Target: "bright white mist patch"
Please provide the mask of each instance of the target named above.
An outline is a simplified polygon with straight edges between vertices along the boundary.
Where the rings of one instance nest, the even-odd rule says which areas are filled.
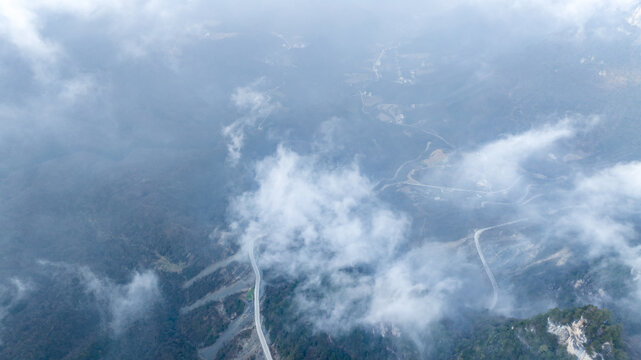
[[[275,110],[280,107],[279,103],[273,101],[268,91],[263,91],[259,90],[265,79],[260,78],[248,86],[236,88],[231,97],[232,102],[238,111],[245,115],[223,128],[222,133],[227,139],[228,159],[232,165],[237,164],[242,155],[242,150],[245,140],[245,133],[247,128],[254,127],[258,121],[266,118]]]
[[[357,166],[338,167],[320,163],[315,157],[299,155],[281,147],[275,154],[259,163],[256,168],[257,189],[238,198],[233,207],[237,228],[244,229],[239,239],[244,247],[256,246],[260,266],[287,277],[300,280],[296,294],[299,310],[319,328],[325,330],[343,330],[359,324],[373,324],[384,323],[421,329],[443,316],[449,294],[460,287],[461,282],[451,278],[444,269],[443,253],[429,248],[413,249],[411,254],[404,254],[409,221],[406,215],[394,211],[376,197],[372,189],[372,183],[361,174]]]
[[[108,325],[110,329],[115,335],[119,335],[133,323],[148,314],[154,304],[160,300],[160,296],[159,281],[157,275],[152,271],[147,271],[140,273],[135,271],[130,282],[122,285],[115,284],[108,279],[98,277],[87,268],[83,267],[80,272],[84,279],[87,290],[93,294],[99,302],[107,306],[109,317]]]

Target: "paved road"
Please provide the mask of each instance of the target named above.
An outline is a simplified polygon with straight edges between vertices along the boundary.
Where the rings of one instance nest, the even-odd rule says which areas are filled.
[[[493,309],[496,305],[498,300],[498,292],[499,290],[497,282],[484,256],[480,246],[479,239],[482,233],[489,230],[509,225],[523,221],[527,219],[520,219],[506,223],[497,225],[476,230],[474,234],[474,240],[477,252],[480,258],[485,271],[492,285],[493,289],[493,295],[492,300],[490,304],[489,309]]]
[[[249,254],[252,267],[255,274],[254,299],[254,317],[256,330],[261,344],[264,355],[267,360],[273,360],[271,354],[270,350],[265,338],[262,328],[260,312],[260,288],[261,276],[260,271],[257,265],[254,254],[254,246],[253,241],[251,245],[250,244]]]

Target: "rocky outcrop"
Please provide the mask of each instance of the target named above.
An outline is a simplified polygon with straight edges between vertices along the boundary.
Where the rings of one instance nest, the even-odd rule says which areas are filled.
[[[560,344],[566,347],[567,352],[572,355],[576,356],[578,360],[596,360],[596,357],[591,356],[585,349],[585,345],[587,342],[587,338],[585,334],[585,320],[583,316],[578,320],[566,325],[558,324],[548,318],[548,332],[556,335]]]

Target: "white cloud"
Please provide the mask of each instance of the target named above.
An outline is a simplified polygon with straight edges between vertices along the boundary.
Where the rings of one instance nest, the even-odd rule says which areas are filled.
[[[308,257],[315,261],[320,255],[329,267],[338,268],[368,263],[383,256],[392,254],[397,244],[403,239],[406,223],[405,218],[392,212],[373,198],[370,182],[354,167],[325,170],[318,169],[315,158],[302,156],[280,147],[274,157],[269,157],[258,164],[256,179],[260,187],[256,192],[247,193],[237,200],[235,211],[248,226],[243,238],[247,245],[256,238],[260,246],[265,246],[265,253],[261,258],[261,263],[271,266],[283,260],[279,253],[283,251],[294,251],[302,254],[301,263],[292,264],[287,261],[283,265],[291,268],[291,276],[301,271],[313,272],[319,264],[302,259]]]
[[[552,30],[559,29],[573,29],[578,36],[583,37],[591,22],[595,22],[600,28],[598,32],[604,31],[613,33],[618,31],[618,27],[625,24],[627,20],[634,16],[635,10],[639,5],[639,0],[569,0],[565,1],[553,0],[519,0],[515,1],[497,0],[486,1],[472,0],[462,0],[463,3],[471,4],[493,16],[501,16],[513,26],[520,26],[519,18],[528,22],[538,18],[539,22],[538,27],[529,29],[529,33],[533,31],[544,36]],[[607,26],[608,30],[602,27]]]
[[[640,220],[638,216],[641,212],[641,163],[635,162],[618,164],[600,171],[593,175],[579,178],[576,182],[575,186],[567,195],[565,205],[569,210],[558,217],[555,223],[556,228],[560,236],[567,236],[578,240],[587,245],[591,256],[614,254],[633,270],[638,278],[641,273],[641,245],[637,244],[638,234],[634,225]],[[641,296],[641,276],[638,280],[639,294]]]
[[[29,282],[16,277],[9,278],[9,284],[4,283],[0,283],[0,326],[1,328],[3,318],[7,315],[11,308],[15,306],[20,300],[24,299],[29,292],[33,290],[33,285]],[[0,337],[0,345],[2,345],[2,340]]]
[[[258,90],[263,87],[265,80],[261,78],[247,86],[236,88],[231,96],[231,101],[239,112],[244,113],[243,117],[237,119],[232,123],[224,127],[222,132],[224,136],[228,138],[227,149],[228,147],[228,159],[232,164],[236,164],[240,158],[245,139],[245,134],[246,128],[255,126],[258,121],[266,118],[274,111],[280,107],[279,103],[273,101],[269,90]]]
[[[367,315],[367,322],[372,323],[385,323],[414,328],[422,328],[450,314],[454,307],[451,301],[461,301],[461,297],[456,294],[471,280],[460,277],[460,273],[438,259],[448,259],[450,263],[458,263],[460,267],[464,268],[468,265],[465,259],[457,258],[456,254],[439,249],[438,245],[433,244],[412,250],[384,269],[377,278],[373,287],[371,307]],[[468,288],[469,294],[475,292]]]
[[[161,0],[136,0],[132,1],[106,0],[87,1],[69,0],[56,1],[48,0],[23,1],[19,0],[2,0],[0,4],[0,39],[4,38],[14,45],[22,57],[31,64],[34,74],[39,81],[46,83],[58,80],[62,73],[74,60],[62,45],[62,40],[46,33],[43,28],[56,15],[69,16],[73,20],[91,21],[104,20],[99,26],[106,27],[105,32],[119,47],[120,55],[125,58],[138,58],[160,53],[166,57],[169,64],[175,63],[181,47],[193,41],[205,38],[216,40],[231,37],[234,33],[220,33],[211,31],[212,23],[203,11],[203,6],[198,2],[180,3]],[[203,29],[199,33],[193,29]]]
[[[638,295],[641,300],[641,246],[638,242],[639,235],[637,226],[641,207],[641,162],[619,163],[590,174],[576,174],[574,169],[553,159],[557,166],[567,166],[563,171],[564,176],[557,178],[563,186],[540,180],[538,192],[545,196],[532,203],[504,203],[515,205],[521,217],[529,217],[530,221],[539,222],[551,231],[554,246],[559,241],[585,246],[588,252],[579,256],[591,259],[605,256],[629,267],[637,281]],[[488,143],[476,152],[464,155],[460,164],[452,164],[461,176],[490,190],[506,188],[516,183],[524,185],[532,182],[523,168],[529,158],[543,159],[560,141],[578,136],[581,132],[591,130],[599,121],[597,117],[587,118],[565,119],[553,125],[548,125]],[[547,246],[546,242],[540,242],[538,246]]]
[[[6,313],[5,311],[12,306],[18,301],[24,298],[29,292],[33,290],[33,285],[27,281],[21,279],[17,277],[13,277],[9,279],[9,284],[0,284],[0,321]]]
[[[155,272],[151,270],[142,272],[134,271],[131,275],[131,279],[128,283],[118,284],[108,277],[96,275],[88,266],[80,266],[63,262],[55,262],[39,259],[37,264],[61,270],[66,273],[78,275],[87,293],[93,295],[102,313],[103,319],[113,335],[118,336],[132,324],[148,315],[156,304],[161,301],[162,297],[159,284],[159,279]]]
[[[552,125],[548,125],[530,130],[516,135],[510,135],[503,139],[495,141],[483,146],[475,152],[464,154],[460,167],[458,178],[465,182],[471,183],[490,191],[495,191],[508,188],[516,183],[523,173],[521,167],[524,162],[535,155],[539,155],[560,140],[574,136],[576,131],[572,120],[566,119]]]
[[[134,272],[130,282],[122,285],[114,284],[111,280],[99,277],[86,267],[83,267],[78,270],[83,277],[87,291],[93,294],[99,302],[105,305],[108,311],[108,324],[110,329],[115,335],[119,335],[130,325],[134,322],[144,317],[150,311],[154,304],[160,300],[160,292],[157,275],[152,271],[140,272]]]
[[[60,99],[72,104],[81,99],[89,95],[97,89],[97,85],[95,80],[92,76],[88,75],[81,75],[76,77],[69,80],[65,81],[61,84],[61,90],[59,95]]]
[[[51,80],[54,76],[55,69],[60,57],[64,54],[64,50],[56,40],[43,36],[43,27],[48,15],[55,14],[68,14],[82,18],[87,18],[100,14],[121,10],[122,6],[119,1],[83,1],[65,0],[61,1],[39,0],[31,1],[5,0],[0,3],[0,19],[5,20],[0,22],[0,36],[6,37],[32,65],[37,77],[41,80]]]
[[[262,160],[256,167],[257,190],[244,194],[235,201],[232,211],[237,221],[232,228],[243,229],[240,240],[244,247],[256,246],[259,266],[291,279],[299,279],[296,297],[298,309],[320,329],[331,331],[343,330],[359,324],[389,324],[412,330],[423,329],[447,314],[448,302],[466,283],[468,295],[476,286],[468,284],[474,276],[465,277],[460,274],[469,270],[464,259],[437,245],[410,249],[406,239],[409,221],[404,214],[393,211],[389,206],[377,199],[372,189],[373,184],[354,166],[331,166],[312,156],[302,156],[280,147],[275,155]]]
[[[31,10],[23,6],[17,1],[8,0],[0,2],[0,34],[9,39],[18,49],[23,57],[27,58],[31,63],[37,78],[45,80],[50,76],[49,72],[60,52],[59,46],[55,43],[44,39],[39,32],[40,20],[36,14]]]
[[[235,229],[243,229],[240,238],[244,246],[256,246],[260,266],[277,274],[300,280],[296,296],[299,311],[321,329],[333,331],[359,325],[389,324],[407,329],[425,329],[443,317],[454,314],[458,307],[482,307],[486,302],[478,300],[489,295],[475,257],[438,244],[407,240],[409,219],[406,215],[393,212],[386,204],[377,199],[370,182],[355,165],[340,167],[327,164],[316,156],[302,156],[281,147],[276,154],[261,161],[256,168],[257,190],[243,194],[234,204]],[[574,183],[565,183],[570,190],[559,190],[554,183],[547,187],[540,181],[539,190],[548,195],[539,201],[513,203],[515,211],[509,218],[529,217],[535,214],[532,223],[540,221],[560,239],[569,243],[576,241],[586,244],[592,257],[614,253],[638,275],[641,296],[641,248],[632,241],[638,238],[631,217],[641,212],[641,163],[615,165],[590,176],[577,176],[570,171],[564,179],[575,179]],[[468,177],[473,183],[482,182],[489,189],[500,189],[517,181],[526,194],[525,186],[533,180],[525,170],[531,160],[550,161],[560,167],[568,165],[548,155],[553,151],[573,151],[572,144],[559,144],[592,128],[598,117],[561,120],[491,142],[438,170]],[[502,312],[511,311],[510,276],[502,276]],[[521,261],[533,261],[550,243],[533,239],[533,253],[528,252]],[[454,205],[465,211],[466,203],[454,198]],[[499,261],[493,264],[497,273],[502,273],[504,264]],[[550,209],[564,208],[552,218],[547,215]]]
[[[561,20],[575,25],[578,27],[583,27],[591,19],[598,16],[615,16],[621,13],[626,13],[632,11],[635,5],[639,5],[637,0],[571,0],[567,1],[547,0],[522,0],[516,2],[516,7],[526,7],[537,8],[550,15]]]
[[[633,26],[635,26],[641,28],[641,5],[638,5],[634,11],[628,19],[628,23]]]

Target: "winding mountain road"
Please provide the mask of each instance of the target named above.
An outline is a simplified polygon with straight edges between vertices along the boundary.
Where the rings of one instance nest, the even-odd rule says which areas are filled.
[[[510,225],[527,220],[528,219],[520,219],[513,221],[509,222],[484,228],[475,230],[474,235],[474,240],[477,252],[481,261],[485,271],[491,283],[493,290],[493,295],[492,300],[489,307],[490,310],[494,308],[498,301],[498,292],[499,290],[497,282],[494,275],[489,266],[485,258],[480,246],[479,239],[482,233],[486,231],[501,227]]]
[[[273,360],[270,350],[265,338],[262,328],[260,312],[260,290],[261,276],[260,271],[257,265],[254,253],[254,243],[252,242],[249,249],[249,255],[252,267],[255,274],[254,299],[254,317],[256,330],[259,338],[264,355],[267,360]]]

